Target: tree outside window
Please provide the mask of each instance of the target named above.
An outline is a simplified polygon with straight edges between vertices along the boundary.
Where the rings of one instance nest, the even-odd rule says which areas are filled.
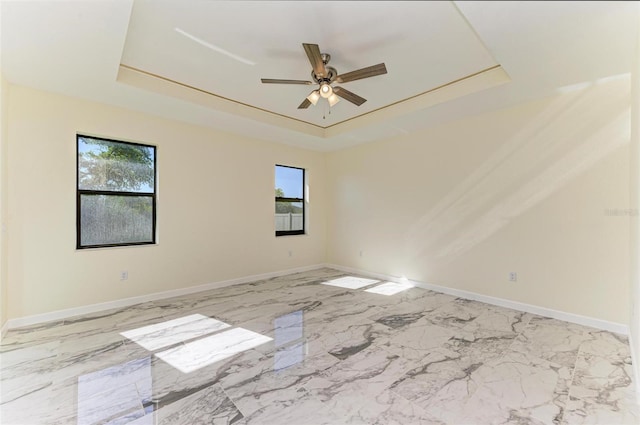
[[[155,194],[156,148],[152,146],[79,135],[77,135],[77,173],[78,177],[77,198],[77,248],[87,248],[147,244],[155,243],[156,198]]]

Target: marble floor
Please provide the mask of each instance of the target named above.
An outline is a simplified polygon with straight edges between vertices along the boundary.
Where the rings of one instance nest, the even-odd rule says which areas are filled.
[[[281,425],[332,424],[640,424],[631,378],[631,362],[627,338],[616,334],[416,288],[353,276],[331,269],[322,269],[143,304],[7,332],[0,348],[1,383],[0,420],[1,424],[276,424]]]

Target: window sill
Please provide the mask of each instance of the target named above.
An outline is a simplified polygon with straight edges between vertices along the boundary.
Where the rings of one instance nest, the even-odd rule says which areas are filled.
[[[277,238],[281,237],[294,236],[306,236],[309,234],[305,232],[301,233],[291,233],[277,234],[276,232],[275,237]]]
[[[160,245],[157,241],[156,243],[135,244],[129,245],[125,245],[107,246],[99,247],[75,248],[75,252],[92,251],[99,251],[103,250],[122,249],[137,248],[150,247],[154,247]]]

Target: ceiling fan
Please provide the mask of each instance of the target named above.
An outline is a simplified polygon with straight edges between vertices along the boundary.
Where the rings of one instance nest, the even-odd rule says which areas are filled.
[[[312,66],[311,76],[314,81],[301,80],[279,79],[261,79],[261,82],[267,84],[296,84],[311,85],[317,83],[319,88],[311,92],[303,102],[298,106],[298,109],[307,109],[311,104],[315,105],[321,97],[326,99],[332,107],[342,98],[358,106],[367,101],[365,99],[348,90],[338,86],[332,87],[333,82],[344,83],[360,79],[367,78],[387,73],[386,66],[382,63],[343,74],[338,74],[337,70],[332,66],[328,66],[331,56],[325,53],[321,53],[318,44],[302,44]]]

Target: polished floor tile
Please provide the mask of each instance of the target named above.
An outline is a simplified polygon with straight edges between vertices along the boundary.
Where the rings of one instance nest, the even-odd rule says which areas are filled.
[[[0,424],[151,424],[335,425],[346,424],[639,424],[640,417],[632,382],[631,358],[627,338],[621,335],[412,287],[408,284],[385,282],[328,269],[321,269],[132,306],[10,331],[0,345]]]

